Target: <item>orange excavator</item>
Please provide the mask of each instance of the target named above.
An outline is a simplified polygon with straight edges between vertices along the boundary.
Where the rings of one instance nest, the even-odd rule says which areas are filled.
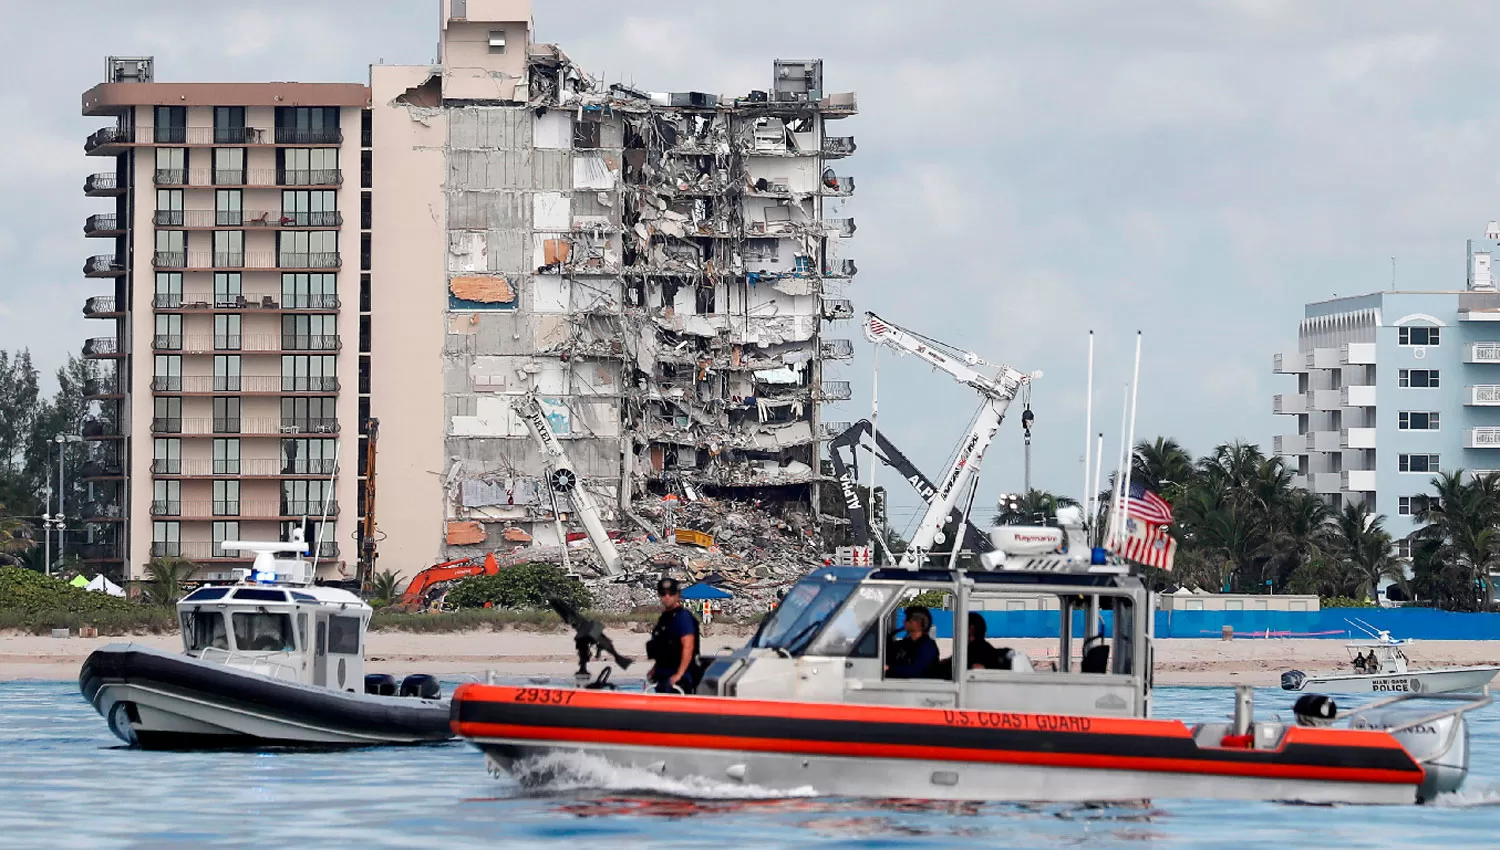
[[[494,553],[487,553],[481,561],[473,558],[464,558],[433,565],[417,573],[408,584],[398,605],[401,609],[414,612],[427,607],[429,591],[439,584],[482,575],[496,575],[500,569]]]

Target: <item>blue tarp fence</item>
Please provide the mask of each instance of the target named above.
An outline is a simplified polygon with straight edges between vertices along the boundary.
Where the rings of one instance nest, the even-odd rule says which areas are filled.
[[[1269,631],[1272,637],[1314,637],[1340,640],[1365,636],[1347,620],[1362,620],[1375,628],[1388,630],[1393,637],[1423,640],[1500,640],[1500,614],[1448,612],[1425,608],[1333,608],[1312,612],[1251,611],[1157,611],[1154,629],[1158,638],[1219,638],[1225,625],[1231,626],[1236,638],[1263,636]],[[987,638],[1040,638],[1057,636],[1057,611],[980,611],[986,622]],[[933,610],[935,637],[953,636],[952,611]],[[1074,612],[1073,635],[1083,637],[1083,612]],[[1105,611],[1103,615],[1106,631],[1112,628],[1112,612]]]

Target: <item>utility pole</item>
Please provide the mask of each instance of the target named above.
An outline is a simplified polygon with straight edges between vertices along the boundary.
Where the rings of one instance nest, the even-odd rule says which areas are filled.
[[[58,471],[57,494],[58,500],[56,517],[58,540],[58,562],[62,562],[65,556],[65,537],[66,521],[64,505],[65,494],[64,467],[65,447],[68,442],[82,442],[82,435],[75,435],[57,434],[54,439],[58,447]]]

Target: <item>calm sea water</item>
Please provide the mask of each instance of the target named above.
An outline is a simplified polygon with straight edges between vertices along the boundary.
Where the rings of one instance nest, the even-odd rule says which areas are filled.
[[[122,748],[71,683],[0,682],[0,848],[271,847],[566,846],[591,850],[621,846],[798,848],[810,845],[876,847],[1114,847],[1142,845],[1193,848],[1492,848],[1500,845],[1500,708],[1492,706],[1470,715],[1474,737],[1472,773],[1462,794],[1425,807],[1333,807],[1171,800],[1145,806],[919,804],[823,798],[745,799],[746,788],[706,784],[685,785],[584,763],[570,784],[528,790],[486,773],[480,753],[466,744],[316,753],[153,753]],[[1158,689],[1156,715],[1219,720],[1233,709],[1230,689]],[[1290,705],[1278,690],[1257,693],[1258,712],[1269,715]]]

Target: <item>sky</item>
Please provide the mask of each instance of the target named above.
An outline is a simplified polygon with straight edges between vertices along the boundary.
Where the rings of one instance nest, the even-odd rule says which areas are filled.
[[[1464,286],[1464,242],[1500,216],[1500,93],[1492,34],[1500,25],[1500,4],[1263,0],[927,0],[603,3],[596,0],[534,0],[536,38],[556,43],[593,75],[655,91],[743,92],[769,88],[772,59],[822,57],[827,91],[858,91],[860,115],[835,123],[833,133],[856,136],[859,152],[836,166],[857,180],[854,307],[1024,371],[1043,371],[1034,388],[1033,486],[1075,496],[1082,490],[1087,332],[1097,333],[1095,430],[1105,432],[1108,456],[1118,456],[1120,411],[1137,329],[1144,333],[1137,439],[1171,435],[1196,454],[1235,438],[1262,444],[1295,426],[1271,415],[1271,394],[1296,388],[1270,371],[1273,352],[1294,348],[1303,303],[1386,288],[1447,289]],[[27,348],[48,372],[109,324],[80,317],[84,299],[107,289],[81,276],[81,262],[103,243],[82,237],[83,218],[108,206],[82,195],[81,182],[103,162],[83,155],[82,140],[105,121],[79,116],[80,95],[103,78],[106,55],[154,55],[161,81],[367,81],[369,63],[421,64],[434,60],[438,0],[258,0],[257,4],[75,0],[64,7],[8,1],[0,43],[13,71],[0,86],[0,348]],[[879,361],[880,428],[936,479],[979,404],[975,393],[916,361],[883,353]],[[825,410],[828,421],[869,415],[873,359],[856,322],[842,322],[826,335],[856,339],[857,356],[826,376],[854,382],[855,400]],[[986,460],[980,503],[1022,486],[1019,411],[1011,412]],[[891,488],[898,527],[916,499]]]

